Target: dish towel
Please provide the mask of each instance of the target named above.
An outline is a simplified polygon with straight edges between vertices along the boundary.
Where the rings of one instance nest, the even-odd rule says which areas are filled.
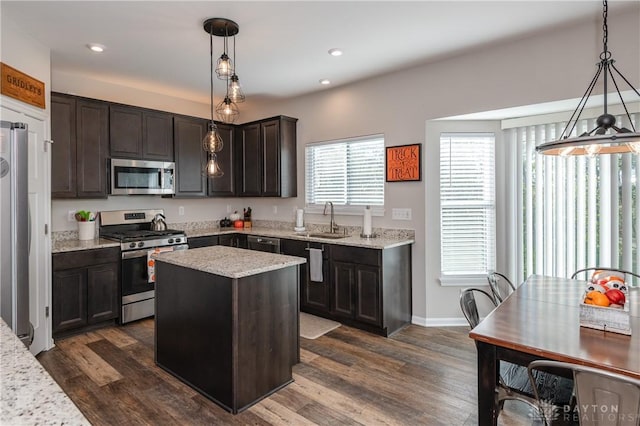
[[[323,282],[322,261],[323,263],[322,255],[323,251],[320,249],[309,248],[310,256],[309,260],[310,266],[310,280],[313,282]]]

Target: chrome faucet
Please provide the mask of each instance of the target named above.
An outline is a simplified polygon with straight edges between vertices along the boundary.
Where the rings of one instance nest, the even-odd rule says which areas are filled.
[[[330,229],[329,233],[337,233],[337,232],[339,228],[337,224],[335,223],[334,212],[334,207],[332,202],[328,201],[327,201],[324,206],[323,215],[326,215],[327,205],[331,206],[330,207],[330,225],[329,223]]]

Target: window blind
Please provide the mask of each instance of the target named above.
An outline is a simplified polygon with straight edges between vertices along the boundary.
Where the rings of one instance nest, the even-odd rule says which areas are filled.
[[[324,143],[310,144],[305,148],[306,198],[307,205],[323,205],[329,200],[336,205],[379,206],[384,205],[384,139],[381,134],[369,137],[336,141]]]
[[[495,136],[489,133],[468,134],[462,133],[442,133],[440,140],[440,152],[441,272],[443,276],[452,275],[484,275],[495,269],[496,258],[495,189]]]
[[[595,156],[579,156],[559,157],[537,154],[535,148],[538,144],[556,139],[566,124],[564,122],[507,129],[507,138],[517,149],[518,167],[517,172],[520,177],[514,180],[518,182],[518,226],[517,245],[519,253],[519,278],[523,279],[532,274],[540,274],[569,277],[577,270],[585,267],[606,266],[635,271],[640,270],[640,252],[638,248],[638,231],[640,227],[640,203],[637,184],[640,180],[640,156],[631,153]],[[595,119],[580,120],[575,133],[579,134],[595,127]],[[616,120],[619,126],[631,127],[627,116],[617,116]],[[632,114],[631,119],[636,128],[640,123],[640,114]]]

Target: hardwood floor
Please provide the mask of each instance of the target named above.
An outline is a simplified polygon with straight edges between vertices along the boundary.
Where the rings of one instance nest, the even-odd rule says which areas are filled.
[[[244,412],[233,416],[155,365],[153,357],[154,323],[149,319],[118,327],[111,327],[56,341],[56,348],[39,355],[38,359],[89,420],[94,425],[134,424],[170,425],[174,424],[311,425],[477,425],[476,349],[466,327],[444,328],[425,328],[411,325],[388,339],[343,326],[315,340],[301,339],[301,363],[293,368],[295,382]],[[527,424],[527,410],[507,403],[499,422],[504,425]]]

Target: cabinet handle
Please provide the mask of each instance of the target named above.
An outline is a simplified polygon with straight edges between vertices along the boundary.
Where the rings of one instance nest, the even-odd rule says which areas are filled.
[[[307,251],[310,251],[310,248],[308,247],[303,250]],[[320,250],[323,252],[324,252],[324,248],[323,246]]]

